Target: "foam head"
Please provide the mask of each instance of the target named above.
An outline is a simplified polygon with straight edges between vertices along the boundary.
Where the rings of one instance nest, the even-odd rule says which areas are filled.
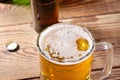
[[[90,56],[90,51],[91,51],[94,45],[94,41],[91,35],[88,30],[87,30],[84,28],[77,25],[62,23],[58,23],[56,24],[55,24],[51,26],[45,30],[41,33],[38,39],[38,46],[41,52],[41,55],[44,56],[44,57],[52,62],[55,62],[61,64],[68,64],[75,63],[86,58],[89,54]]]

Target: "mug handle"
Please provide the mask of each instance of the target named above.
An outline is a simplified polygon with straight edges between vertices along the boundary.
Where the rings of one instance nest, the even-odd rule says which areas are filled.
[[[99,73],[91,78],[93,79],[91,80],[101,80],[107,77],[108,77],[111,72],[113,63],[113,45],[111,43],[107,42],[98,42],[100,43],[96,43],[95,47],[96,45],[95,50],[95,52],[104,51],[106,52],[106,57],[104,61],[105,61],[105,65],[103,70]]]

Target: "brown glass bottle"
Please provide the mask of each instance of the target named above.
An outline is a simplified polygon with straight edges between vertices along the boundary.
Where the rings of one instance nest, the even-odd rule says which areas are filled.
[[[35,30],[39,33],[44,29],[49,26],[53,24],[58,22],[58,5],[57,0],[31,0],[31,4],[33,15],[33,24],[35,28]]]

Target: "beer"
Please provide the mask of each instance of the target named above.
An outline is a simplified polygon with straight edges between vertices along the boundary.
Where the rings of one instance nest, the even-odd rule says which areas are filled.
[[[92,56],[91,56],[84,61],[80,63],[74,64],[72,64],[74,62],[72,62],[71,61],[71,65],[63,64],[65,65],[63,65],[52,63],[45,59],[44,57],[40,56],[40,65],[41,63],[40,68],[41,71],[40,76],[40,80],[91,80],[90,74],[91,66]]]
[[[35,30],[39,33],[44,29],[49,26],[53,24],[58,22],[58,5],[57,0],[31,0],[31,4],[33,15],[33,24],[35,28]]]
[[[40,80],[90,80],[90,74],[92,58],[92,50],[94,49],[93,44],[94,46],[94,43],[90,34],[82,27],[76,25],[72,25],[63,23],[59,23],[59,24],[52,25],[51,27],[46,29],[45,31],[41,33],[38,39],[38,47],[40,50],[41,51],[40,56]]]

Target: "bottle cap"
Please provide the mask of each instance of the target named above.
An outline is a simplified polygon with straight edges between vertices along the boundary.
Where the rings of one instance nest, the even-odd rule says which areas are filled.
[[[17,51],[19,49],[19,45],[15,42],[13,41],[11,41],[7,43],[6,48],[8,51],[13,52]]]

